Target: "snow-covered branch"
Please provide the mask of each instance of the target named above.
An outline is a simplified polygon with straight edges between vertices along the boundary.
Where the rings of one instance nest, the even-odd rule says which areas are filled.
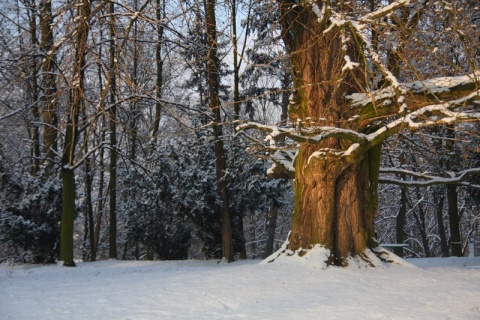
[[[419,102],[420,98],[426,101],[423,104],[436,100],[437,102],[441,99],[447,99],[452,96],[452,93],[456,93],[461,94],[467,91],[471,92],[480,86],[480,69],[476,71],[467,75],[452,77],[444,77],[429,79],[422,81],[416,81],[408,83],[400,83],[394,87],[392,86],[371,92],[367,93],[355,93],[346,97],[353,103],[351,107],[366,107],[370,104],[381,108],[382,102],[386,101],[390,103],[396,96],[396,86],[407,94],[418,97],[414,101]],[[387,102],[382,104],[388,105]]]
[[[444,77],[399,84],[368,93],[356,93],[346,97],[352,102],[351,108],[357,111],[358,115],[357,120],[360,127],[365,127],[374,122],[397,116],[405,117],[404,122],[409,124],[410,129],[415,129],[422,126],[435,124],[441,122],[445,123],[478,119],[479,113],[454,110],[458,107],[470,107],[471,111],[480,106],[480,72],[478,70],[468,75],[453,77]],[[438,117],[422,123],[414,123],[413,119],[434,114]],[[401,90],[401,101],[396,97]],[[397,107],[401,103],[402,107]]]
[[[271,167],[267,171],[267,177],[271,179],[276,178],[292,179],[295,177],[295,173],[294,162],[297,154],[297,150],[276,150],[270,157],[273,163]]]
[[[398,1],[394,1],[388,5],[380,8],[363,16],[360,20],[361,21],[365,23],[369,23],[373,20],[381,18],[386,16],[390,14],[396,10],[406,6],[407,5],[411,3],[416,2],[415,0],[396,0]]]
[[[461,171],[457,173],[453,172],[447,172],[451,177],[444,177],[434,176],[427,173],[423,173],[397,168],[380,168],[380,174],[391,174],[409,176],[416,179],[404,180],[390,176],[381,175],[379,179],[379,183],[388,184],[392,184],[410,187],[426,187],[434,185],[447,185],[449,184],[467,186],[476,188],[480,188],[480,186],[466,181],[471,176],[480,174],[480,168],[474,168]]]
[[[266,136],[265,140],[271,147],[275,147],[275,138],[282,136],[289,138],[295,142],[315,144],[330,138],[335,138],[347,140],[357,143],[363,144],[368,142],[366,135],[357,132],[353,130],[336,127],[326,126],[315,126],[303,127],[300,121],[296,128],[288,127],[280,127],[273,125],[268,125],[252,122],[248,122],[248,123],[240,125],[236,127],[236,131],[243,131],[249,129],[255,129],[270,133]]]

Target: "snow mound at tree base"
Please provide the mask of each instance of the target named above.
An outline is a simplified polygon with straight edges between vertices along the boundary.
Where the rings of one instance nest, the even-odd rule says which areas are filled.
[[[262,261],[261,264],[272,263],[272,262],[284,264],[299,264],[316,269],[325,269],[334,266],[331,262],[332,260],[332,256],[331,251],[320,244],[315,245],[310,249],[304,249],[302,248],[295,251],[289,249],[289,242],[287,239],[280,249]],[[413,267],[413,265],[407,262],[390,251],[380,246],[372,249],[367,249],[362,253],[356,256],[345,258],[342,262],[342,266],[350,268],[385,267],[385,265],[390,263]]]

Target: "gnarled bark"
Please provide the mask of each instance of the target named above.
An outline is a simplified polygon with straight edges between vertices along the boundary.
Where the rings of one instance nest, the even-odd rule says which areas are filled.
[[[373,219],[377,209],[377,193],[380,147],[373,147],[360,159],[353,163],[347,163],[333,156],[315,156],[319,151],[348,149],[348,143],[338,138],[330,138],[318,144],[301,143],[295,162],[295,205],[289,249],[296,250],[308,249],[318,243],[331,250],[330,264],[344,265],[346,257],[362,254],[368,247],[375,247]],[[357,46],[353,43],[355,36],[346,30],[334,27],[330,32],[323,32],[327,26],[325,21],[321,21],[311,8],[307,9],[284,2],[281,8],[283,12],[283,38],[292,60],[292,73],[295,89],[294,95],[290,99],[289,117],[292,122],[299,120],[306,126],[321,120],[327,125],[353,129],[346,124],[350,116],[344,95],[360,90],[365,81],[359,69],[345,70],[346,55],[353,61],[361,61]]]
[[[290,250],[308,249],[318,243],[331,250],[331,257],[330,264],[342,265],[347,257],[361,254],[367,247],[376,247],[373,221],[377,208],[378,166],[380,153],[378,148],[369,152],[367,157],[356,164],[345,164],[335,159],[307,158],[301,156],[312,154],[311,146],[302,146],[296,161],[296,178],[294,184],[296,200],[290,240]]]

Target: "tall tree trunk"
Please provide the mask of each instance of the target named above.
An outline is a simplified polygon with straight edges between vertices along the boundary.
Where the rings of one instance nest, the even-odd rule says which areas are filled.
[[[445,229],[443,215],[444,203],[445,201],[444,188],[443,186],[439,186],[434,188],[433,195],[434,201],[436,205],[435,209],[436,213],[438,233],[440,238],[441,250],[443,257],[449,257],[449,249]]]
[[[116,89],[116,56],[115,25],[115,3],[112,1],[109,6],[110,24],[109,22],[110,34],[110,65],[109,65],[111,74],[112,72],[110,87],[110,105],[108,109],[109,130],[110,138],[110,160],[109,171],[110,175],[109,190],[109,259],[117,259],[117,228],[116,195],[117,161],[117,149],[116,126]]]
[[[220,221],[222,236],[222,256],[229,262],[234,260],[232,226],[229,205],[227,184],[225,178],[226,170],[225,153],[223,141],[223,132],[221,122],[221,104],[219,98],[219,63],[217,54],[218,46],[216,32],[215,0],[205,0],[205,11],[207,35],[207,44],[208,48],[207,57],[207,67],[209,87],[209,96],[210,110],[213,114],[214,118],[213,128],[214,136],[214,148],[216,164],[216,180],[218,193],[222,201],[222,208],[220,217]]]
[[[414,217],[417,223],[419,230],[425,255],[427,257],[431,257],[430,246],[427,231],[426,222],[425,220],[426,216],[425,211],[421,205],[420,204],[422,200],[422,195],[421,197],[420,191],[418,187],[417,188],[416,186],[415,191],[417,197],[418,205],[415,206],[418,211],[418,215],[414,213]]]
[[[319,243],[331,251],[330,264],[344,265],[346,257],[360,255],[369,247],[375,247],[374,217],[377,209],[377,198],[380,151],[380,147],[374,147],[361,158],[350,164],[334,157],[311,157],[314,153],[323,149],[346,149],[349,145],[343,140],[332,138],[317,144],[301,143],[295,162],[295,178],[294,182],[295,202],[290,241],[290,249],[295,250],[309,249]],[[355,36],[335,26],[327,33],[323,32],[328,25],[326,20],[322,20],[311,10],[298,5],[293,1],[280,1],[282,36],[292,63],[292,77],[295,90],[290,100],[289,114],[291,122],[307,126],[309,121],[314,122],[322,121],[322,125],[348,128],[358,130],[346,121],[352,116],[344,99],[345,95],[358,91],[366,81],[361,66],[344,73],[345,56],[358,63],[362,61],[355,40]]]
[[[270,199],[270,205],[269,210],[267,216],[267,235],[265,251],[265,257],[269,256],[273,253],[275,240],[276,228],[278,213],[279,205],[277,199]],[[285,126],[287,125],[288,116],[289,96],[289,88],[291,84],[291,77],[286,68],[282,80],[282,110],[280,118],[281,120],[280,125]],[[285,137],[281,136],[279,139],[279,145],[282,146],[285,144]]]
[[[462,247],[462,243],[460,227],[460,217],[458,207],[458,202],[457,185],[447,185],[447,193],[448,213],[450,228],[450,247],[452,256],[463,256]],[[447,136],[448,138],[445,143],[446,144],[445,148],[449,155],[445,168],[451,170],[458,166],[458,157],[455,151],[455,125],[447,125]]]
[[[46,176],[51,176],[54,164],[55,154],[57,150],[57,109],[56,96],[57,90],[56,86],[55,63],[56,58],[55,54],[53,30],[54,22],[52,12],[52,4],[51,0],[41,0],[39,8],[40,10],[40,26],[41,38],[40,49],[44,56],[42,62],[42,90],[43,114],[44,130],[44,143],[43,152],[45,155]]]
[[[62,167],[61,172],[63,187],[63,199],[61,229],[60,250],[60,259],[64,261],[64,266],[75,266],[73,251],[73,236],[76,192],[75,189],[75,175],[74,170],[75,150],[78,139],[79,114],[84,108],[85,99],[84,90],[84,69],[86,61],[87,41],[89,29],[90,5],[89,1],[84,1],[77,8],[77,13],[79,24],[77,27],[77,31],[75,43],[75,55],[74,59],[72,88],[70,90],[70,99],[67,111],[67,124],[64,142],[63,152],[61,161]]]
[[[162,108],[161,101],[162,97],[163,75],[163,68],[162,49],[164,29],[164,24],[163,19],[165,16],[165,0],[156,0],[156,7],[157,29],[157,40],[155,49],[156,71],[156,96],[155,111],[152,134],[152,139],[155,144],[156,142],[157,136],[159,129],[161,117]]]
[[[401,244],[405,243],[404,242],[404,229],[406,221],[407,207],[408,202],[407,195],[407,188],[403,186],[401,186],[401,192],[400,207],[399,212],[396,218],[396,243]],[[401,248],[395,248],[395,254],[399,256],[399,257],[403,257],[403,247],[399,247]]]
[[[62,217],[61,222],[60,247],[60,260],[64,261],[64,266],[75,266],[74,258],[73,239],[75,208],[75,197],[76,193],[75,188],[75,183],[74,170],[70,168],[69,169],[68,164],[61,168],[61,173],[63,189]]]
[[[233,96],[234,116],[234,120],[239,120],[240,108],[239,83],[239,79],[240,65],[238,62],[238,45],[236,19],[237,5],[236,0],[231,0],[230,7],[231,5],[231,22],[232,36],[233,58],[233,73],[234,77],[233,90]]]
[[[104,149],[102,146],[99,151],[99,166],[100,170],[99,174],[98,189],[97,212],[95,220],[94,235],[94,248],[92,252],[92,261],[96,260],[97,253],[100,240],[100,233],[101,229],[104,206],[105,197],[104,196],[104,178],[105,174],[104,167]],[[100,144],[105,140],[105,133],[104,124],[102,124],[102,129],[100,137]],[[101,122],[104,123],[104,121]]]
[[[233,94],[234,120],[238,120],[240,116],[240,90],[239,86],[241,61],[242,60],[238,61],[239,54],[238,50],[237,27],[237,0],[230,0],[230,7],[232,37],[233,57],[233,75],[234,79],[233,86]],[[234,227],[237,234],[240,234],[241,239],[240,243],[236,243],[236,248],[240,253],[240,259],[246,259],[247,257],[243,224],[243,215],[239,212],[232,212],[232,220],[238,219],[238,223],[234,223]]]
[[[91,170],[90,160],[88,157],[85,161],[85,186],[87,213],[86,215],[87,227],[85,231],[86,235],[88,234],[88,237],[90,249],[90,261],[95,261],[96,257],[94,231],[93,203],[92,194],[92,177],[93,173]],[[87,239],[84,239],[85,243]]]
[[[399,212],[396,218],[396,244],[404,244],[404,229],[406,221],[407,208],[408,202],[407,193],[408,191],[406,186],[400,186],[401,191],[400,206]],[[403,248],[395,248],[395,254],[399,256],[399,257],[403,257]],[[400,166],[403,166],[405,158],[405,154],[401,153],[399,158]],[[405,175],[401,173],[400,178],[405,181]]]
[[[32,148],[31,152],[32,156],[32,168],[31,172],[33,176],[38,173],[40,169],[40,137],[39,124],[41,116],[39,105],[39,87],[37,79],[38,71],[38,66],[37,57],[33,56],[30,58],[29,75],[30,78],[29,83],[29,91],[31,95],[32,111],[33,120],[31,124],[31,132],[30,134],[32,142]],[[30,24],[30,43],[33,49],[34,50],[38,50],[37,25],[37,13],[36,1],[31,1],[29,10],[30,10],[29,22]]]
[[[104,154],[105,150],[104,147],[99,147],[99,177],[97,198],[97,213],[95,218],[94,237],[94,245],[92,253],[92,261],[96,260],[97,253],[100,240],[100,233],[101,229],[104,206],[104,178],[105,174],[104,165]],[[105,118],[102,114],[100,129],[101,127],[100,137],[98,143],[100,146],[105,140]],[[103,83],[102,69],[102,65],[99,63],[97,67],[98,83]],[[100,42],[99,49],[99,56],[102,56],[102,50],[103,46]],[[100,28],[99,33],[100,38],[104,37],[103,36],[103,29]]]
[[[447,195],[448,209],[448,213],[450,228],[450,243],[451,255],[460,257],[463,256],[462,247],[461,235],[460,230],[460,218],[458,210],[458,202],[457,185],[447,185]]]
[[[130,143],[131,143],[130,150],[130,159],[135,162],[137,145],[138,135],[137,122],[140,116],[140,112],[137,109],[137,103],[136,98],[130,105],[130,119],[129,123]],[[136,94],[138,90],[138,69],[139,57],[138,48],[140,44],[137,41],[138,33],[137,22],[135,19],[133,27],[133,37],[132,41],[133,47],[133,54],[132,89],[132,94]],[[134,2],[134,9],[136,13],[138,9],[138,1],[136,0]]]
[[[268,213],[267,217],[266,230],[267,236],[265,250],[265,257],[267,257],[271,255],[274,251],[275,234],[279,207],[278,203],[275,199],[271,199]]]

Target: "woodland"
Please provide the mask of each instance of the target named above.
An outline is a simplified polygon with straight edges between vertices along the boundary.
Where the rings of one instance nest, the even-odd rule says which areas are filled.
[[[373,266],[369,251],[384,261],[392,260],[379,244],[396,244],[392,250],[401,257],[444,257],[480,255],[480,54],[480,5],[477,0],[170,0],[0,0],[0,262],[47,263],[62,261],[65,266],[75,266],[76,262],[110,259],[134,260],[239,259],[305,255],[318,244],[327,249],[326,265],[346,266],[351,256]]]

